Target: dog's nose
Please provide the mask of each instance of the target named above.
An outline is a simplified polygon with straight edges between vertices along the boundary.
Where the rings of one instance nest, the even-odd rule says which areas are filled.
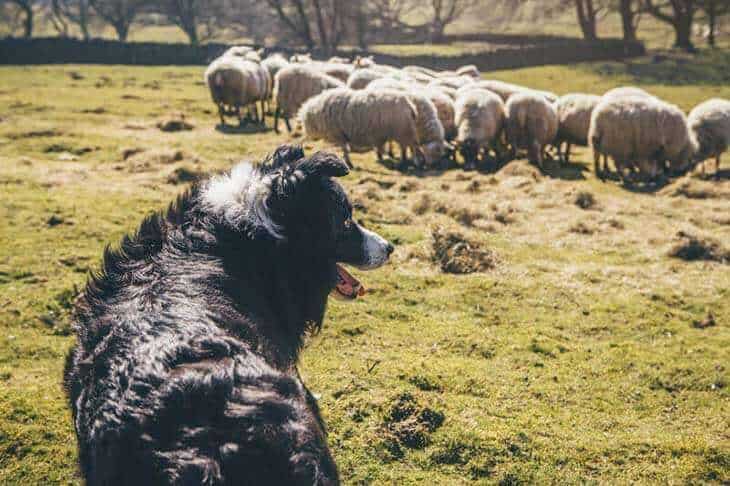
[[[388,243],[387,246],[387,252],[389,256],[392,254],[395,248],[394,247],[391,243]]]

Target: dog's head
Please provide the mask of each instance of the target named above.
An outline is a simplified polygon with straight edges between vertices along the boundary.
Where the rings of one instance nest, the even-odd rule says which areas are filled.
[[[343,188],[335,179],[348,174],[349,170],[344,161],[330,153],[318,152],[307,158],[300,147],[285,145],[278,148],[272,157],[258,168],[245,164],[238,165],[228,175],[213,179],[203,187],[201,198],[203,205],[211,212],[219,214],[228,224],[251,233],[252,227],[257,237],[270,239],[273,244],[327,275],[335,295],[347,299],[353,299],[364,292],[362,285],[339,264],[346,264],[365,270],[377,268],[386,263],[394,247],[378,234],[366,229],[353,219],[353,209]]]

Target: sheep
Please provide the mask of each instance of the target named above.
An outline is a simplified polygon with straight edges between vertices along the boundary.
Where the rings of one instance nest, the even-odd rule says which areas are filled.
[[[326,62],[330,63],[345,64],[350,64],[350,60],[346,58],[337,56],[333,56]]]
[[[408,65],[403,68],[403,71],[410,74],[416,73],[427,76],[433,79],[438,78],[438,72],[424,67],[412,65]]]
[[[342,147],[345,161],[352,167],[349,155],[351,150],[364,151],[376,148],[378,160],[382,160],[384,143],[393,139],[400,144],[402,149],[401,156],[402,162],[406,163],[406,151],[409,147],[417,157],[424,158],[419,142],[416,122],[418,114],[416,107],[405,93],[393,90],[372,91],[368,90],[352,90],[348,88],[339,88],[325,91],[306,101],[300,110],[299,116],[303,123],[307,140],[324,140]]]
[[[313,62],[311,66],[328,75],[338,79],[345,83],[347,82],[349,77],[355,69],[352,65],[343,63],[319,62]]]
[[[291,63],[302,64],[307,64],[312,62],[312,59],[311,54],[307,53],[302,53],[304,54],[295,54],[291,56],[290,57],[289,62]]]
[[[480,80],[468,85],[461,87],[457,90],[457,96],[467,90],[475,88],[481,89],[485,89],[499,95],[503,102],[507,102],[510,96],[516,93],[521,93],[529,90],[529,88],[513,84],[495,80]]]
[[[527,92],[539,94],[552,103],[558,99],[557,95],[551,92],[532,89],[522,86],[495,80],[478,80],[473,83],[465,85],[457,90],[457,95],[471,89],[485,89],[493,92],[499,95],[505,103],[514,94]]]
[[[276,53],[269,56],[260,63],[269,71],[271,79],[275,79],[277,73],[282,69],[286,67],[290,64],[283,55],[279,53]]]
[[[369,83],[375,80],[386,76],[385,72],[371,68],[362,68],[354,70],[347,80],[347,87],[354,90],[358,90],[366,88]]]
[[[462,75],[471,77],[477,79],[481,78],[481,74],[478,68],[474,65],[466,65],[458,68],[456,72],[458,75]]]
[[[444,127],[440,120],[438,111],[435,105],[431,100],[429,94],[425,92],[412,91],[404,94],[406,94],[415,107],[417,112],[416,124],[419,146],[423,153],[423,162],[426,166],[430,167],[443,158],[446,148]],[[414,157],[417,163],[419,162],[418,157]],[[401,150],[406,150],[403,146]]]
[[[504,103],[498,95],[486,90],[473,89],[466,92],[457,98],[455,105],[455,120],[458,132],[456,142],[465,161],[465,169],[475,168],[480,152],[486,153],[491,146],[498,160],[500,156],[498,146],[499,138],[503,128],[505,119],[505,110]]]
[[[715,157],[715,175],[719,171],[721,155],[730,147],[730,100],[714,98],[697,105],[690,113],[688,119],[688,124],[693,138],[698,147],[695,161],[701,163],[703,174],[705,169],[704,162],[711,157]]]
[[[370,90],[392,89],[426,96],[434,105],[438,114],[438,118],[444,129],[444,135],[447,140],[451,140],[456,134],[456,128],[454,120],[454,107],[453,100],[439,89],[432,89],[410,82],[387,77],[378,79],[371,82],[365,89]]]
[[[625,98],[630,97],[639,97],[654,98],[654,96],[644,90],[637,87],[627,86],[612,89],[608,91],[603,94],[603,100],[609,100]]]
[[[374,60],[373,56],[356,56],[353,62],[353,64],[357,69],[370,68],[375,66],[376,64]]]
[[[563,158],[566,163],[569,162],[571,144],[586,146],[588,145],[588,136],[592,111],[601,100],[601,96],[578,93],[573,93],[562,96],[555,102],[555,106],[558,117],[558,133],[554,144],[557,147],[558,157]],[[565,150],[561,151],[563,143],[565,144]]]
[[[432,86],[441,87],[443,86],[457,90],[466,86],[470,85],[474,83],[474,79],[468,76],[449,76],[447,77],[440,77],[430,82],[428,86]]]
[[[221,56],[233,56],[244,57],[250,52],[254,52],[254,49],[249,46],[240,45],[242,46],[235,46],[231,47],[224,52]]]
[[[326,90],[345,86],[340,80],[336,79],[306,65],[298,64],[291,64],[278,72],[275,78],[275,95],[277,107],[275,112],[274,127],[275,131],[279,134],[279,117],[283,117],[288,131],[292,131],[289,118],[296,116],[303,103],[308,99]]]
[[[537,164],[542,170],[545,147],[553,142],[557,134],[558,128],[558,117],[554,106],[539,94],[532,92],[515,93],[509,97],[505,107],[506,116],[505,133],[507,140],[511,145],[513,151],[520,148],[527,148],[529,161]]]
[[[243,123],[239,108],[253,105],[256,112],[255,103],[266,99],[268,73],[265,68],[256,63],[244,59],[237,56],[222,56],[213,61],[205,71],[204,78],[210,90],[213,101],[218,106],[221,124],[225,125],[225,114],[238,116],[239,123]],[[257,115],[253,118],[258,119]]]
[[[691,162],[691,156],[695,149],[683,112],[677,107],[650,96],[626,96],[605,98],[593,109],[588,137],[594,153],[594,169],[597,176],[603,180],[605,168],[600,165],[600,155],[612,157],[620,178],[625,181],[625,171],[633,172],[637,168],[639,174],[654,179],[663,168],[663,163],[668,160],[671,170],[685,170]]]

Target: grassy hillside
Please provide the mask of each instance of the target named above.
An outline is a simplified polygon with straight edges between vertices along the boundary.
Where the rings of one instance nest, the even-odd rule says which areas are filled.
[[[302,376],[318,398],[330,431],[329,439],[346,484],[587,483],[721,483],[730,481],[730,266],[714,260],[686,261],[668,255],[681,242],[680,231],[696,236],[717,257],[730,246],[730,183],[726,161],[720,180],[687,177],[651,194],[597,181],[589,169],[590,153],[581,149],[571,164],[561,169],[552,164],[544,175],[520,159],[493,175],[459,171],[405,175],[376,163],[372,154],[355,155],[356,170],[344,180],[361,220],[397,245],[392,264],[371,273],[357,272],[370,293],[353,304],[331,302],[323,331],[309,340],[301,367]],[[228,168],[240,158],[258,158],[289,138],[271,131],[224,133],[215,129],[216,118],[198,67],[49,66],[0,68],[0,380],[0,484],[76,484],[74,434],[60,384],[64,356],[71,344],[68,311],[89,270],[96,268],[103,248],[133,230],[146,213],[164,208],[195,174]],[[687,109],[711,95],[730,98],[729,52],[708,57],[538,68],[500,72],[496,77],[562,93],[579,90],[599,93],[618,84],[637,83]],[[157,129],[157,121],[182,111],[194,129],[170,134]],[[450,241],[443,233],[453,233],[458,258],[439,260],[434,252]],[[465,275],[446,273],[467,263],[483,271]]]

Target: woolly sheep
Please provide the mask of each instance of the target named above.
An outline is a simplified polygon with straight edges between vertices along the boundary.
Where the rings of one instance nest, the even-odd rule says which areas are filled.
[[[448,77],[441,77],[434,80],[430,82],[428,86],[432,86],[441,87],[443,86],[457,90],[466,86],[474,84],[474,79],[468,76],[450,76]]]
[[[316,62],[311,64],[311,66],[328,75],[336,78],[345,83],[347,82],[349,77],[355,69],[352,65],[344,63],[338,63],[326,62],[322,63]]]
[[[719,171],[721,155],[730,147],[730,100],[714,98],[697,105],[689,114],[688,123],[691,133],[698,146],[696,161],[703,162],[711,157],[715,157],[715,174]],[[704,162],[702,168],[704,173]]]
[[[465,161],[465,169],[474,168],[482,151],[486,154],[490,147],[494,150],[495,158],[499,159],[498,141],[504,125],[505,117],[505,110],[504,103],[498,95],[486,90],[474,89],[466,92],[457,98],[455,105],[455,117],[458,134],[456,138],[456,142]]]
[[[551,92],[532,89],[522,86],[495,80],[478,80],[473,83],[462,87],[457,90],[457,95],[469,89],[485,89],[495,93],[501,97],[505,103],[513,94],[526,92],[538,94],[542,96],[550,102],[554,102],[558,99],[557,95]]]
[[[389,78],[381,78],[373,81],[367,86],[366,90],[372,90],[393,89],[426,96],[434,105],[438,114],[438,118],[443,127],[446,140],[451,140],[456,134],[456,130],[454,112],[454,104],[452,99],[440,90],[436,89],[432,89],[407,81],[403,81],[388,77]]]
[[[333,56],[326,62],[330,63],[349,64],[350,64],[350,60],[346,58],[337,56]]]
[[[253,105],[254,114],[256,111],[255,102],[265,100],[267,93],[267,86],[268,72],[260,65],[237,56],[222,56],[211,63],[206,70],[204,76],[214,102],[218,106],[221,124],[225,125],[225,114],[238,116],[239,123],[243,122],[239,108]],[[257,114],[254,118],[258,118]]]
[[[644,90],[637,87],[626,86],[612,89],[604,93],[603,100],[609,100],[625,98],[630,97],[639,97],[654,98],[654,96]]]
[[[289,63],[306,64],[312,62],[312,59],[311,54],[307,53],[302,53],[304,54],[295,54],[291,56],[290,55]]]
[[[235,46],[231,47],[224,52],[221,56],[233,56],[244,57],[250,52],[254,52],[253,48],[249,46],[245,46],[241,45],[242,46]]]
[[[282,69],[286,67],[290,64],[283,55],[279,53],[276,53],[269,56],[260,63],[268,70],[272,80],[276,79],[275,78],[277,73]]]
[[[668,160],[672,170],[686,170],[689,166],[694,148],[684,114],[676,107],[653,97],[639,96],[605,97],[594,109],[591,117],[589,140],[594,152],[594,165],[596,174],[603,180],[604,170],[600,163],[600,155],[612,157],[620,178],[625,181],[625,171],[633,172],[636,168],[641,175],[655,178],[663,167],[664,161]]]
[[[403,71],[410,74],[417,73],[427,76],[433,79],[437,78],[439,74],[435,71],[424,67],[412,65],[408,65],[403,68]]]
[[[341,81],[312,68],[308,65],[292,64],[278,71],[275,80],[275,94],[277,106],[275,113],[274,128],[277,133],[279,132],[279,116],[283,117],[288,131],[292,131],[289,119],[297,114],[304,102],[323,91],[344,86]]]
[[[477,79],[481,78],[481,74],[478,68],[474,65],[467,65],[459,68],[456,72],[458,75],[462,75],[471,77]]]
[[[578,93],[573,93],[562,96],[555,102],[555,106],[558,117],[558,133],[554,144],[557,148],[559,157],[564,157],[565,162],[569,162],[571,144],[586,146],[588,145],[588,136],[592,111],[601,100],[601,96]],[[565,144],[565,150],[561,151],[563,143]]]
[[[416,107],[405,93],[393,90],[372,91],[368,90],[353,90],[346,88],[339,88],[323,92],[305,102],[300,111],[299,115],[304,125],[306,136],[309,140],[324,140],[342,147],[346,162],[352,166],[349,156],[350,150],[363,151],[375,148],[380,161],[385,143],[392,139],[400,144],[402,149],[402,162],[406,162],[406,151],[409,147],[416,156],[424,157],[418,142],[418,136],[416,123],[417,113]]]
[[[387,76],[384,72],[371,68],[364,68],[360,69],[356,69],[349,77],[346,84],[348,88],[355,90],[365,89],[369,83],[375,80]]]
[[[558,117],[554,106],[539,94],[532,92],[515,93],[509,97],[505,107],[506,116],[505,131],[506,138],[514,150],[522,148],[527,149],[529,161],[537,164],[542,170],[545,147],[553,142],[557,134],[558,128]]]

